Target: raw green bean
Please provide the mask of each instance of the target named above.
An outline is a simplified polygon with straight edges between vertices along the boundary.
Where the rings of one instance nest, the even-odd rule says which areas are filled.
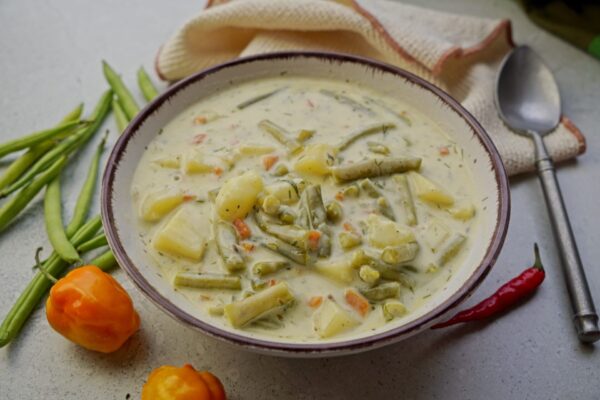
[[[293,154],[301,150],[302,146],[299,142],[291,138],[289,133],[283,128],[269,120],[263,120],[259,122],[258,126],[287,148],[290,153]]]
[[[37,132],[0,144],[0,158],[6,155],[41,143],[54,138],[74,128],[89,125],[89,122],[82,122],[78,121],[69,121],[62,123],[56,127]]]
[[[180,286],[207,289],[222,289],[241,290],[242,287],[241,282],[241,278],[238,276],[219,274],[205,273],[199,273],[179,272],[175,275],[174,282],[175,286]]]
[[[280,88],[264,94],[258,95],[247,100],[237,105],[236,107],[241,110],[249,106],[259,102],[268,98],[285,89],[285,86],[284,88]]]
[[[106,61],[103,61],[103,72],[106,79],[109,84],[116,95],[125,113],[128,117],[130,121],[139,113],[140,109],[128,88],[126,87],[121,78]]]
[[[38,271],[11,309],[0,326],[0,348],[9,343],[20,331],[25,322],[53,284],[41,271]],[[90,239],[98,230],[102,225],[100,215],[91,219],[74,234],[71,242],[75,247]],[[52,276],[57,277],[61,276],[69,264],[63,260],[55,252],[43,263],[42,267],[46,272]]]
[[[289,288],[285,282],[281,282],[277,284],[241,300],[228,304],[224,308],[224,314],[234,328],[239,328],[254,320],[262,317],[266,314],[289,304],[294,301],[294,297]]]
[[[344,138],[337,147],[337,151],[342,151],[348,147],[357,140],[363,137],[379,133],[387,133],[388,130],[397,127],[394,123],[388,122],[390,123],[377,123],[367,126],[356,131],[350,134],[345,138]]]
[[[410,187],[406,175],[402,174],[397,174],[399,175],[394,175],[394,180],[397,184],[398,193],[400,198],[400,203],[404,210],[406,223],[410,226],[413,226],[417,224],[417,220],[416,211]]]
[[[388,200],[383,196],[381,196],[376,200],[377,206],[377,208],[380,214],[389,219],[393,221],[396,221],[396,219],[392,208]]]
[[[103,122],[110,109],[110,102],[112,97],[112,93],[109,89],[101,97],[99,102],[89,118],[93,122],[85,128],[78,131],[61,142],[46,153],[22,176],[14,183],[0,191],[0,198],[5,197],[29,183],[35,175],[47,169],[49,165],[56,161],[60,157],[64,155],[68,155],[86,143],[89,139],[97,130]]]
[[[456,233],[448,242],[440,252],[438,260],[438,266],[442,266],[452,259],[459,251],[465,242],[466,241],[466,237],[460,233]]]
[[[397,282],[386,282],[372,288],[365,289],[361,290],[361,294],[371,301],[381,301],[390,298],[397,297],[399,293],[400,288],[400,284]]]
[[[84,223],[92,203],[94,195],[101,156],[106,142],[107,137],[106,133],[97,147],[88,170],[88,173],[79,193],[71,220],[66,228],[67,237],[71,235]]]
[[[268,249],[285,257],[299,264],[304,265],[309,264],[309,258],[307,252],[304,250],[284,242],[278,239],[272,237],[268,237],[260,241],[261,245]]]
[[[125,113],[122,107],[117,99],[113,99],[111,105],[118,130],[122,133],[127,127],[129,123],[129,119]]]
[[[78,252],[68,239],[62,220],[62,214],[60,182],[60,177],[57,176],[47,185],[44,200],[44,215],[47,234],[50,242],[54,250],[62,259],[71,264],[81,260]]]
[[[42,188],[59,174],[66,162],[66,156],[63,156],[52,164],[49,168],[20,191],[20,192],[4,203],[0,209],[0,231],[4,230],[8,225],[27,205],[37,194]]]
[[[419,250],[419,245],[415,242],[411,243],[407,243],[396,246],[389,246],[384,249],[381,257],[384,262],[393,265],[397,265],[408,261],[412,261],[416,256]]]
[[[278,260],[279,261],[262,261],[258,262],[253,265],[252,270],[253,274],[258,275],[256,276],[262,277],[266,275],[274,273],[282,269],[290,267],[290,263],[286,261],[282,261]]]
[[[111,270],[118,265],[113,253],[110,249],[88,262],[88,265],[94,265],[101,269],[102,271],[107,272]]]
[[[359,111],[367,115],[371,116],[375,116],[377,114],[373,110],[354,100],[344,95],[326,89],[322,89],[318,92],[328,97],[332,98],[336,100],[340,103],[350,106],[354,110]]]
[[[379,159],[371,159],[364,161],[332,167],[331,171],[336,180],[341,182],[354,180],[364,178],[383,176],[413,170],[419,170],[421,163],[421,158],[400,158],[388,157]]]
[[[231,272],[240,270],[245,268],[245,262],[242,256],[237,250],[237,236],[235,230],[231,224],[223,221],[220,221],[215,224],[215,239],[218,251],[227,270]]]
[[[85,253],[92,250],[102,247],[107,245],[107,239],[104,233],[101,233],[95,237],[83,243],[77,247],[77,251],[81,253]]]
[[[143,67],[140,67],[137,72],[138,85],[145,99],[149,102],[153,100],[154,98],[158,96],[158,92],[156,88],[152,82],[151,79]]]

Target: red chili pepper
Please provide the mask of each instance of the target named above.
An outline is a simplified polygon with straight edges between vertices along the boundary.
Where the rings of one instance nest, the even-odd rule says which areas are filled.
[[[432,329],[442,328],[456,324],[461,323],[486,319],[494,316],[509,308],[522,299],[533,293],[541,284],[545,277],[545,272],[542,265],[537,244],[534,245],[535,260],[534,265],[524,271],[518,276],[514,278],[499,288],[494,294],[473,307],[460,312],[448,320],[444,322],[434,325]]]

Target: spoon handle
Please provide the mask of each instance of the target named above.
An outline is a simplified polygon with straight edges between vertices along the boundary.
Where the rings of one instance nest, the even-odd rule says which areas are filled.
[[[529,132],[535,144],[537,169],[549,211],[561,257],[563,269],[570,298],[574,313],[573,318],[579,339],[583,342],[592,343],[600,339],[600,330],[598,326],[598,317],[594,305],[571,227],[555,172],[554,164],[549,156],[541,135],[536,132]]]

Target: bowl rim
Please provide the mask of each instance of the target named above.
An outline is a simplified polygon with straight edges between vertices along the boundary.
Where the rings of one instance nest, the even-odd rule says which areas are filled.
[[[438,318],[470,296],[488,274],[497,259],[507,233],[510,214],[510,196],[507,175],[497,149],[483,127],[461,104],[450,95],[438,87],[411,73],[395,66],[371,59],[342,53],[310,51],[285,51],[243,57],[202,70],[174,84],[147,105],[130,123],[113,147],[103,175],[101,195],[101,215],[108,242],[119,264],[140,291],[162,310],[175,319],[204,333],[221,340],[246,347],[282,353],[293,353],[297,354],[342,352],[346,353],[384,346],[417,333],[433,323]],[[459,289],[435,308],[416,319],[404,325],[368,336],[336,342],[313,343],[281,342],[249,337],[225,330],[195,317],[179,308],[151,285],[129,257],[119,238],[114,221],[112,202],[115,175],[129,141],[148,117],[154,113],[173,96],[191,84],[201,81],[208,76],[221,70],[259,61],[314,58],[334,64],[355,63],[384,72],[393,74],[434,94],[446,105],[460,116],[470,127],[490,157],[495,176],[498,195],[498,211],[494,231],[482,261]]]

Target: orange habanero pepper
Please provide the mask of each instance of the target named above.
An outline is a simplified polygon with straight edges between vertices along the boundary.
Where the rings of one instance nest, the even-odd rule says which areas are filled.
[[[143,386],[141,400],[226,400],[225,390],[217,377],[207,371],[197,372],[190,364],[186,364],[180,368],[173,366],[162,366],[153,370],[150,374],[147,381]]]
[[[112,352],[120,348],[127,339],[139,328],[140,320],[130,297],[120,284],[111,276],[92,265],[88,265],[73,270],[53,285],[46,306],[46,313],[48,321],[55,330],[68,339],[88,349],[106,353]]]

